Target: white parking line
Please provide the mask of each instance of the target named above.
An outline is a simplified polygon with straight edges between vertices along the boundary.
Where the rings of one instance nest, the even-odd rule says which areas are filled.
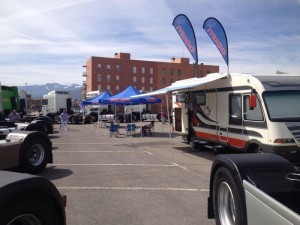
[[[61,186],[63,187],[57,187],[58,189],[71,190],[136,190],[155,191],[178,191],[197,192],[207,192],[210,190],[206,189],[201,189],[183,188],[156,188],[138,187],[77,187],[65,187]]]
[[[92,150],[83,151],[85,150],[72,151],[74,150],[67,151],[69,150],[59,150],[57,151],[53,151],[53,153],[66,153],[70,152],[75,153],[137,153],[139,154],[144,153],[149,154],[148,152],[144,151],[121,151],[105,150],[98,150],[100,151],[95,150],[91,151]]]
[[[73,142],[68,143],[70,142],[67,143],[53,142],[54,145],[57,145],[55,144],[60,145],[102,145],[100,144],[105,145],[111,145],[111,143],[105,143],[107,142],[103,143],[85,143],[81,142],[77,143]]]
[[[173,165],[185,170],[187,170],[187,168],[179,165],[180,164],[175,163],[172,163]]]
[[[177,167],[179,166],[173,165],[156,164],[99,164],[95,163],[91,164],[81,163],[68,163],[64,164],[52,164],[50,165],[57,166],[133,166],[150,167]]]

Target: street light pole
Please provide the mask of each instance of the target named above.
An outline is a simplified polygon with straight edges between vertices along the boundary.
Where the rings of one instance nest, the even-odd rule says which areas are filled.
[[[25,103],[26,115],[28,112],[28,106],[27,93],[27,83],[25,83]]]

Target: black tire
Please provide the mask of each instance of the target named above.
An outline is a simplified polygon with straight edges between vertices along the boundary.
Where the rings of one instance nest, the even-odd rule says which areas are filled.
[[[250,153],[263,153],[263,151],[260,145],[256,144],[253,144],[249,146],[248,151]]]
[[[240,180],[234,178],[228,169],[224,167],[220,167],[216,172],[213,181],[213,207],[216,223],[216,225],[246,225],[247,223],[246,213],[245,194]]]
[[[40,172],[45,169],[46,166],[50,155],[50,147],[46,140],[36,137],[34,139],[26,140],[20,151],[20,167],[21,171],[27,172],[30,173],[36,173]]]
[[[71,117],[71,123],[73,124],[77,124],[77,122],[78,122],[76,117]]]
[[[21,196],[16,197],[5,204],[5,207],[1,207],[0,224],[7,225],[28,225],[26,224],[35,225],[62,225],[61,219],[55,204],[52,199],[43,194],[30,192],[31,193],[25,193]]]

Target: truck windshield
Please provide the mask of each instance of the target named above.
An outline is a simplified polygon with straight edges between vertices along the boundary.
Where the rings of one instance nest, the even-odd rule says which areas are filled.
[[[291,91],[286,91],[264,92],[263,96],[266,106],[270,120],[277,121],[285,122],[292,121],[300,121],[300,106],[299,102],[300,98],[300,90],[295,90]]]

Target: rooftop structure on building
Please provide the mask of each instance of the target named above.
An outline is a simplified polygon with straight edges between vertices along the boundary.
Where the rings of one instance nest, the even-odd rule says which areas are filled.
[[[85,92],[96,91],[103,91],[107,90],[114,95],[122,91],[130,85],[132,85],[143,92],[147,92],[156,90],[171,85],[174,81],[195,77],[201,77],[205,76],[209,73],[214,73],[219,72],[219,66],[213,65],[205,65],[202,63],[197,65],[191,64],[189,58],[177,58],[173,57],[169,62],[165,62],[151,61],[132,59],[130,53],[115,53],[113,58],[103,57],[97,57],[93,56],[89,58],[84,66],[86,70],[83,74],[86,78],[85,84],[86,88]],[[163,99],[163,109],[165,112],[165,102]]]

